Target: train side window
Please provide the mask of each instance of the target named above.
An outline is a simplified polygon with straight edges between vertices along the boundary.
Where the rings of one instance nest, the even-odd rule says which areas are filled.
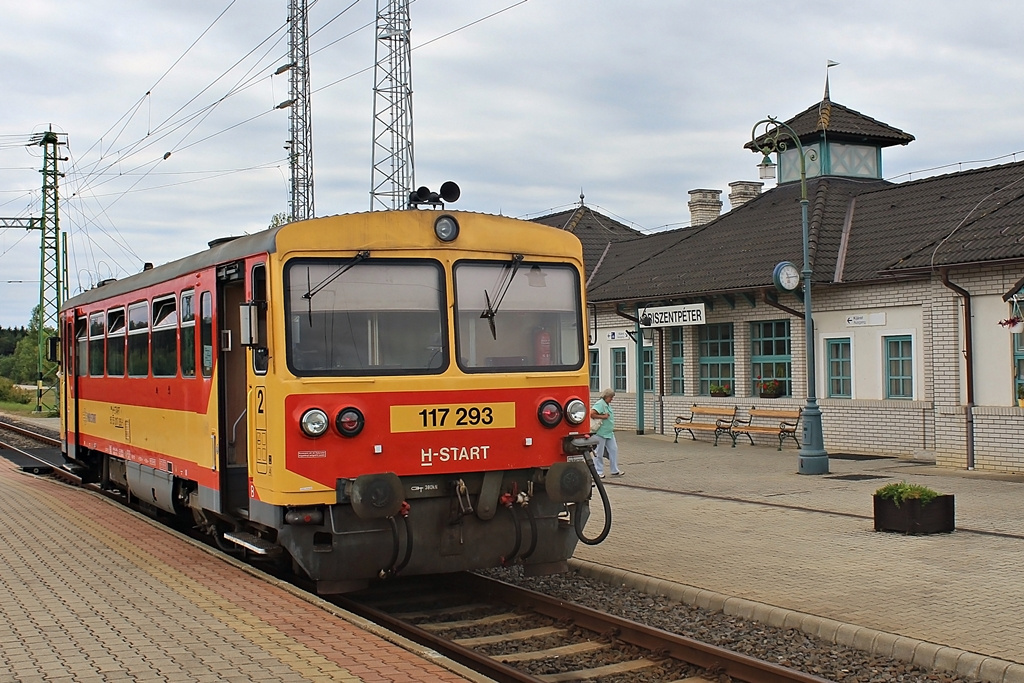
[[[107,334],[106,357],[107,375],[111,377],[123,377],[125,373],[125,312],[124,307],[107,311]]]
[[[78,317],[75,322],[75,337],[77,345],[76,354],[76,374],[79,376],[86,376],[88,369],[88,329],[87,318],[83,317]]]
[[[180,317],[181,321],[180,340],[180,356],[181,372],[183,377],[195,377],[196,372],[195,323],[195,314],[193,298],[194,294],[191,290],[181,294]]]
[[[128,311],[128,326],[127,337],[128,359],[128,373],[130,377],[147,377],[149,372],[149,313],[148,302],[143,301],[129,306]]]
[[[153,300],[153,324],[151,348],[152,360],[153,377],[173,377],[177,375],[177,334],[178,318],[176,304],[176,299],[174,295]]]
[[[201,361],[202,377],[212,377],[213,363],[213,316],[212,293],[204,290],[201,294],[200,305],[200,327]]]
[[[266,374],[269,366],[269,343],[267,326],[268,306],[266,291],[266,269],[265,264],[258,264],[252,268],[252,300],[256,303],[257,335],[252,355],[254,372],[258,374]]]
[[[89,375],[93,377],[102,377],[104,373],[104,349],[105,317],[103,312],[90,314],[89,319]]]

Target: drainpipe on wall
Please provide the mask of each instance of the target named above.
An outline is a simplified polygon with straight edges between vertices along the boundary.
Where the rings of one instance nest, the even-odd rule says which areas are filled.
[[[958,285],[950,281],[948,268],[942,268],[940,272],[942,283],[947,287],[962,297],[964,310],[964,349],[966,369],[966,403],[965,407],[966,423],[967,470],[973,470],[975,466],[974,431],[973,417],[974,397],[972,314],[972,303],[971,294]]]

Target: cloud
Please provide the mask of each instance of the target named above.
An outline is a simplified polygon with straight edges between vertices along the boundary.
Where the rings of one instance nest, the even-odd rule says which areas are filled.
[[[819,101],[828,59],[842,64],[829,70],[833,100],[916,135],[912,145],[882,152],[886,177],[967,160],[996,158],[1023,149],[1020,130],[1022,60],[1016,5],[1004,2],[979,3],[968,12],[949,0],[778,2],[769,7],[744,1],[531,0],[462,30],[457,29],[514,4],[514,0],[421,0],[411,4],[416,182],[434,187],[451,178],[464,188],[458,209],[529,216],[573,204],[582,190],[588,203],[649,230],[688,221],[687,192],[698,187],[728,190],[728,182],[755,178],[756,157],[743,147],[755,122],[770,114],[786,118]],[[1,0],[5,26],[0,87],[8,102],[0,135],[0,217],[39,214],[41,158],[11,142],[49,125],[68,133],[61,225],[68,233],[72,291],[108,275],[136,272],[144,261],[165,262],[203,248],[210,237],[262,230],[273,214],[288,210],[288,111],[273,108],[288,97],[288,75],[268,76],[285,61],[287,4],[278,0],[214,3],[199,0],[77,3]],[[374,2],[363,0],[331,22],[349,3],[315,3],[310,11],[311,38],[316,208],[320,215],[366,210],[369,206],[372,109],[373,29]],[[38,234],[0,229],[0,326],[24,325],[38,297]]]

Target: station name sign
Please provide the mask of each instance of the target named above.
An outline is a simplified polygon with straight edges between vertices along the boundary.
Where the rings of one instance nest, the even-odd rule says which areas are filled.
[[[705,305],[701,303],[684,305],[649,308],[640,315],[642,327],[664,327],[706,324]],[[645,316],[649,316],[651,321],[647,322]]]

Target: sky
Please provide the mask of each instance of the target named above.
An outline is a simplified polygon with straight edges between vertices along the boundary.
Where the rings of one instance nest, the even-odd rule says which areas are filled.
[[[832,100],[916,136],[914,143],[883,150],[883,176],[897,182],[1024,158],[1024,9],[1013,1],[885,0],[799,2],[787,0],[414,0],[411,5],[415,183],[436,189],[447,179],[459,183],[463,196],[449,208],[528,218],[570,208],[580,201],[644,233],[687,226],[690,189],[721,189],[726,211],[730,181],[756,180],[758,157],[744,148],[755,123],[769,116],[787,119],[821,100],[827,70]],[[60,227],[67,234],[69,289],[72,296],[109,277],[121,277],[204,249],[211,238],[258,232],[289,207],[288,110],[274,107],[289,98],[288,74],[272,75],[287,60],[287,0],[0,0],[0,219],[40,215],[42,149],[28,145],[31,135],[50,129],[67,135],[60,164]],[[315,205],[317,216],[370,209],[376,0],[311,0],[309,15]],[[39,297],[39,232],[0,227],[0,327],[26,326]]]

